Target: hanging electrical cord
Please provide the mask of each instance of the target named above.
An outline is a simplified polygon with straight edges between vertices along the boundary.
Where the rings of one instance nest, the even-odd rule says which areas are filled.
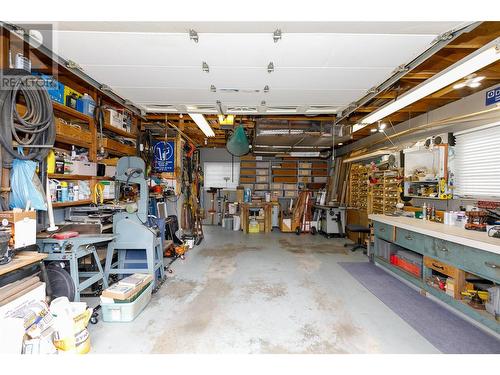
[[[31,160],[42,161],[48,154],[51,148],[53,148],[56,136],[52,103],[44,84],[40,84],[41,80],[36,77],[19,70],[5,70],[4,75],[10,79],[2,79],[0,94],[0,143],[2,147],[2,167],[11,168],[13,159]],[[19,114],[16,104],[21,97],[25,100],[26,110],[23,116]],[[17,151],[17,147],[25,147],[30,149],[26,154],[22,154]],[[13,141],[18,144],[13,146]]]
[[[98,129],[98,137],[99,141],[98,146],[98,151],[97,149],[98,155],[99,155],[103,157],[105,156],[103,145],[103,125],[105,121],[105,117],[104,112],[105,108],[102,103],[102,99],[98,97],[98,101],[94,111],[94,118],[96,126]]]

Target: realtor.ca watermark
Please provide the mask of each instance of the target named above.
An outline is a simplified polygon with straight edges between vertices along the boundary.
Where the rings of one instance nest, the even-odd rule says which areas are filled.
[[[59,86],[57,78],[57,73],[56,64],[51,56],[54,46],[53,25],[49,23],[12,23],[3,25],[2,36],[0,39],[0,47],[2,51],[8,51],[7,59],[4,55],[4,59],[0,73],[0,89],[11,89],[17,85],[22,85],[23,90],[38,89],[45,86],[48,90],[57,90]]]

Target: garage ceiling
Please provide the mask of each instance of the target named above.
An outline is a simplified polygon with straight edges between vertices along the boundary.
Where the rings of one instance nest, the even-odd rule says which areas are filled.
[[[409,22],[267,23],[182,23],[60,22],[55,33],[55,52],[79,64],[87,74],[110,87],[118,94],[143,107],[169,113],[188,112],[217,113],[216,101],[220,101],[225,113],[248,114],[326,114],[335,113],[365,94],[367,90],[386,79],[396,67],[407,62],[427,48],[438,35],[462,24],[458,22]],[[189,38],[189,29],[196,29],[199,39],[197,43]],[[272,32],[281,28],[282,38],[274,43]],[[202,62],[208,63],[209,73],[202,70]],[[275,70],[269,74],[267,67],[271,61]],[[268,92],[264,92],[265,85],[269,87]]]

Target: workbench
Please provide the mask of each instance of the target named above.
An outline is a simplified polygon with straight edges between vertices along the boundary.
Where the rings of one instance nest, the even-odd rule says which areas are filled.
[[[104,273],[98,254],[97,256],[96,246],[101,244],[108,246],[116,237],[112,234],[81,234],[77,236],[65,239],[58,239],[50,237],[41,237],[37,238],[37,244],[41,251],[46,256],[44,261],[68,261],[70,274],[75,286],[75,292],[74,301],[80,301],[81,292],[90,286],[102,280],[103,287],[108,288],[108,280]],[[93,258],[96,270],[92,271],[83,272],[79,270],[79,260],[88,256]]]
[[[272,229],[272,210],[273,202],[260,202],[258,203],[241,203],[241,226],[244,233],[248,233],[249,225],[249,212],[254,209],[257,210],[264,209],[264,233],[269,233]]]
[[[500,239],[490,237],[484,232],[473,231],[430,221],[400,216],[377,215],[373,214],[368,216],[373,222],[375,238],[373,260],[376,264],[390,271],[447,304],[496,332],[500,334],[500,324],[490,313],[472,308],[465,302],[429,285],[425,281],[432,271],[429,260],[440,265],[439,269],[450,267],[461,272],[467,272],[500,284]],[[424,256],[424,263],[421,277],[417,277],[394,265],[389,262],[383,248],[387,243],[396,245]]]
[[[34,269],[31,267],[39,266],[41,275],[40,279],[45,282],[47,281],[47,275],[45,266],[43,260],[48,256],[45,254],[39,253],[35,251],[20,251],[15,254],[10,262],[4,265],[0,265],[0,287],[7,285],[15,281],[34,274]],[[51,290],[49,284],[46,283],[46,292],[48,296],[51,296]]]
[[[4,265],[0,265],[0,277],[6,274],[35,263],[40,262],[46,258],[47,254],[40,253],[33,251],[22,251],[15,254],[11,262]]]

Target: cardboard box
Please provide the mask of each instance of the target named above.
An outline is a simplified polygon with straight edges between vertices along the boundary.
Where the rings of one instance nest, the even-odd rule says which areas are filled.
[[[101,184],[103,187],[103,195],[104,199],[115,199],[115,189],[116,185],[115,181],[100,181],[99,184]]]
[[[105,170],[105,176],[108,177],[115,177],[116,173],[116,166],[106,165]]]
[[[297,196],[297,192],[295,191],[287,190],[289,191],[285,191],[285,195],[283,195],[287,198],[292,198]]]
[[[264,169],[257,169],[256,171],[256,175],[261,176],[268,176],[268,170]]]
[[[283,184],[281,183],[271,183],[271,189],[274,190],[282,190],[283,188]]]
[[[108,109],[104,112],[105,116],[105,123],[123,130],[124,123],[124,119],[123,114],[113,109]]]
[[[15,249],[36,244],[36,211],[21,212],[9,211],[2,211],[0,214],[0,221],[3,226],[10,226],[12,235],[13,245]]]
[[[286,190],[296,190],[297,187],[296,184],[285,184],[287,183],[283,184],[283,189]]]
[[[97,163],[93,162],[75,161],[73,161],[73,170],[72,174],[86,176],[96,176],[97,174]],[[66,174],[66,170],[65,168],[65,172]]]
[[[148,274],[134,274],[127,277],[112,285],[106,289],[102,293],[101,300],[106,303],[109,303],[109,299],[116,300],[126,300],[132,298],[136,294],[141,291],[144,287],[152,281],[152,275]]]
[[[266,176],[257,176],[256,178],[256,182],[259,183],[267,183],[268,181],[268,177]]]

